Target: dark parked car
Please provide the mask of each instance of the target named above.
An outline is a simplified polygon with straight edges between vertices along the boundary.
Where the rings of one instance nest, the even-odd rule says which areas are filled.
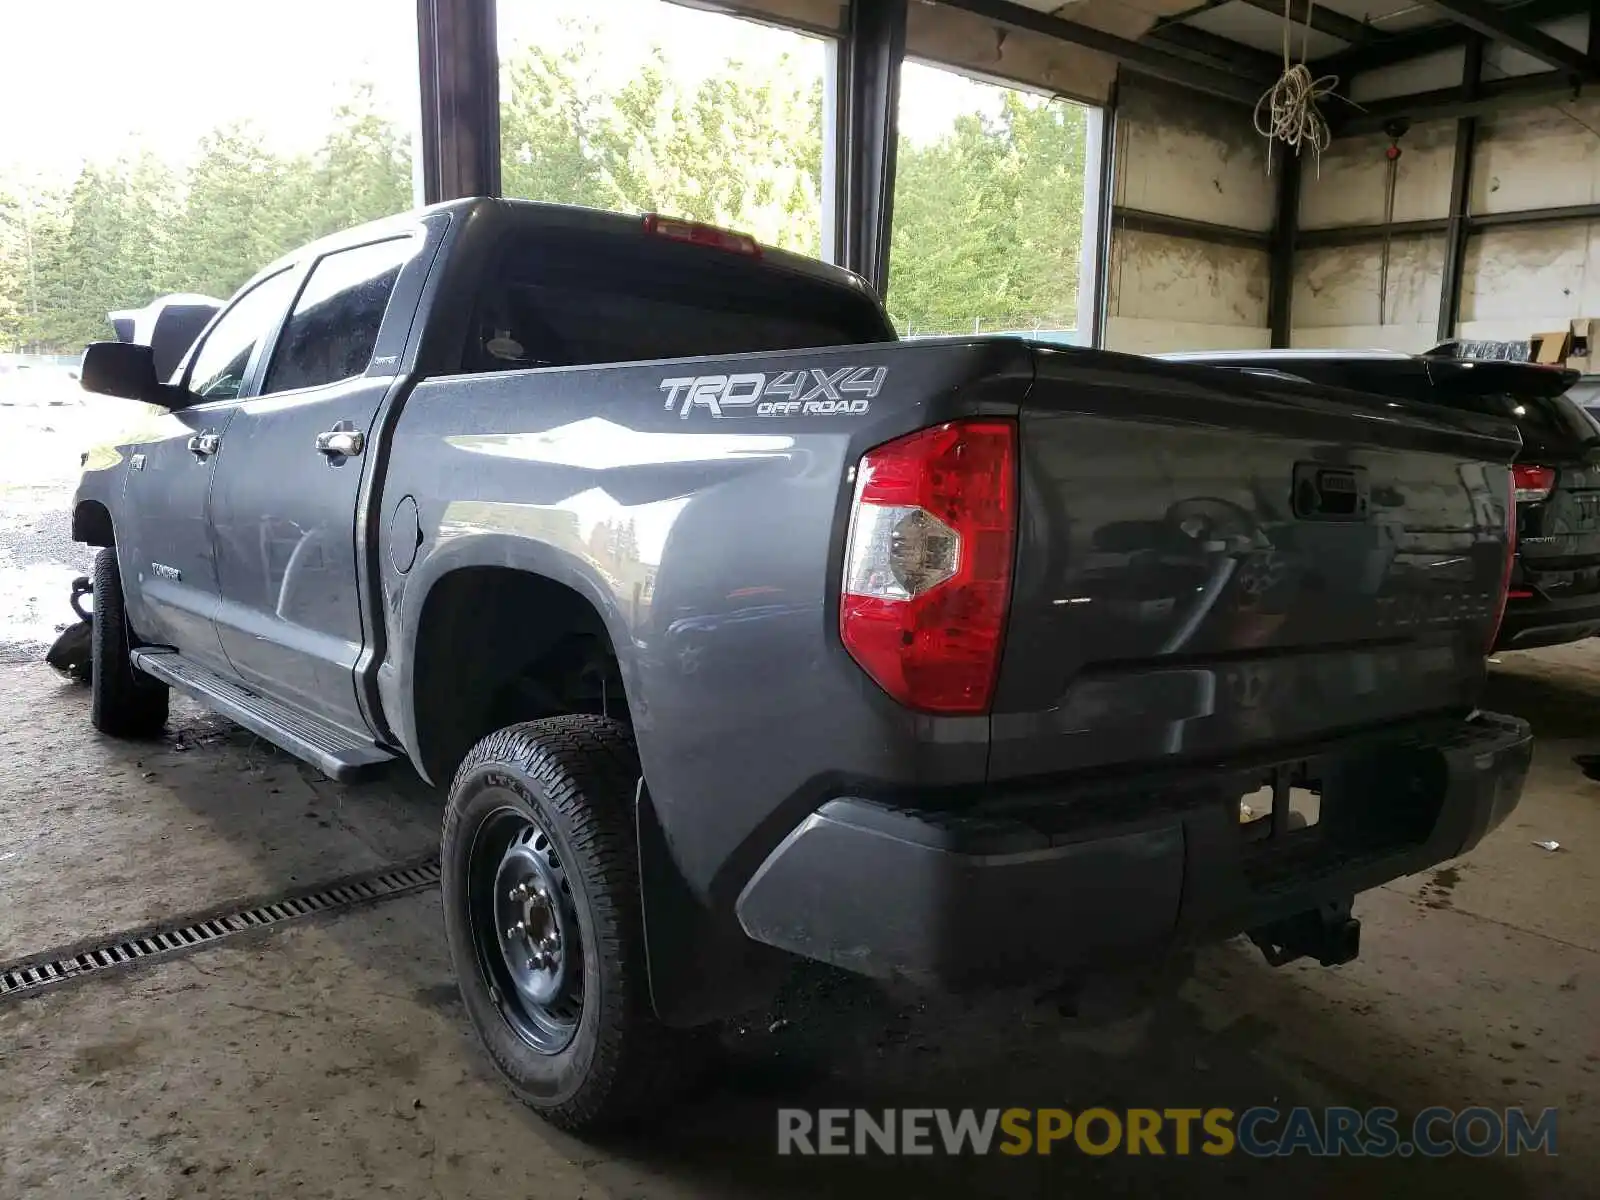
[[[1589,416],[1596,421],[1597,432],[1600,432],[1600,376],[1586,375],[1578,379],[1569,390],[1567,395],[1584,409]]]
[[[879,298],[856,276],[701,224],[508,201],[468,199],[351,231],[296,252],[259,274],[202,333],[174,381],[160,383],[151,347],[99,342],[84,356],[85,387],[161,406],[152,429],[89,462],[74,504],[73,535],[97,547],[91,719],[111,735],[158,730],[175,687],[339,777],[401,759],[449,792],[441,841],[444,925],[467,1013],[516,1095],[569,1129],[659,1110],[703,1040],[692,1029],[767,1001],[799,957],[874,976],[956,986],[1162,967],[1198,943],[1249,932],[1274,963],[1356,955],[1355,894],[1467,851],[1517,805],[1532,749],[1527,724],[1478,709],[1510,561],[1509,478],[1517,431],[1504,416],[1340,393],[1315,385],[999,337],[897,342]],[[1317,820],[1292,810],[1296,792],[1319,796]]]
[[[1419,355],[1385,352],[1351,352],[1307,350],[1164,355],[1168,360],[1205,363],[1279,375],[1411,401],[1419,401],[1508,418],[1518,426],[1523,443],[1513,467],[1517,520],[1517,544],[1506,611],[1495,646],[1496,650],[1518,650],[1576,641],[1600,633],[1600,426],[1570,394],[1579,376],[1566,368],[1515,362],[1458,359],[1440,351]]]

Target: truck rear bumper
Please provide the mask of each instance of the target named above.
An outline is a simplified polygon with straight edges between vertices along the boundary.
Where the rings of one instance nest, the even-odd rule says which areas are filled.
[[[1433,865],[1470,849],[1517,805],[1531,757],[1531,733],[1522,720],[1480,713],[1469,720],[1435,721],[1411,730],[1319,747],[1294,761],[1128,777],[1091,788],[1034,792],[951,814],[896,808],[858,798],[833,798],[806,819],[773,851],[743,889],[735,910],[746,934],[760,942],[862,974],[947,985],[1032,979],[1075,968],[1145,961],[1174,949],[1251,930]],[[1284,770],[1322,797],[1316,824],[1263,837],[1241,825],[1239,799]]]

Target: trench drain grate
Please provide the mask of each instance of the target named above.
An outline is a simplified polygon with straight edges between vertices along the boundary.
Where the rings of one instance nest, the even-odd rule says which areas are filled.
[[[131,964],[175,958],[235,936],[312,917],[394,899],[438,885],[441,871],[436,859],[349,877],[318,888],[204,916],[183,918],[123,934],[107,939],[27,956],[11,964],[0,964],[0,1001],[26,996],[88,975],[116,970]]]

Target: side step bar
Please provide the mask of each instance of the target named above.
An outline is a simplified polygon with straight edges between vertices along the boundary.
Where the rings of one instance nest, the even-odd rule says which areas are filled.
[[[131,654],[133,666],[187,695],[314,766],[333,779],[348,783],[368,776],[395,759],[395,755],[348,731],[321,721],[254,692],[168,650],[136,649]]]

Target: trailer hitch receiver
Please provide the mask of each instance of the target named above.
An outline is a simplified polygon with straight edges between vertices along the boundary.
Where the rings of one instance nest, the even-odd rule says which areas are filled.
[[[1335,966],[1354,960],[1359,954],[1360,922],[1351,915],[1352,901],[1346,900],[1321,905],[1249,931],[1250,940],[1260,949],[1269,965],[1278,967],[1305,957],[1314,958],[1324,966]]]

